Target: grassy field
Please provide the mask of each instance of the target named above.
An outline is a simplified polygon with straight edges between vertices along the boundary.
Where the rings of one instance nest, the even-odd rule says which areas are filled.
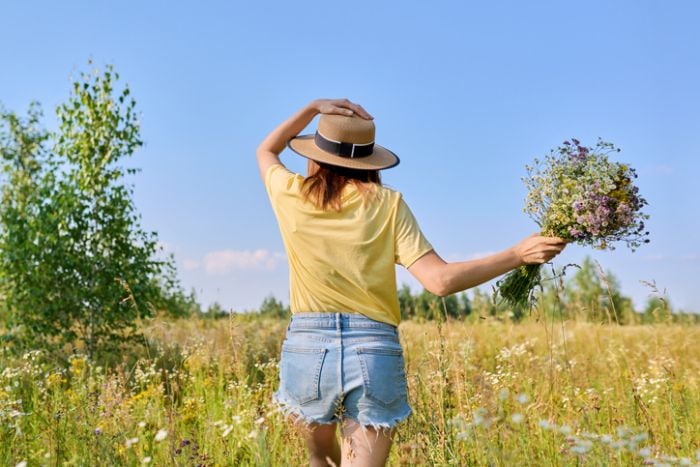
[[[388,465],[698,465],[700,452],[700,327],[675,325],[615,326],[576,322],[558,323],[530,322],[515,324],[488,319],[476,324],[403,322],[400,327],[409,381],[410,402],[414,412],[398,431]],[[145,325],[149,347],[124,357],[128,362],[108,371],[76,356],[66,371],[51,366],[39,352],[26,354],[22,359],[0,359],[0,465],[305,465],[304,444],[270,402],[278,380],[277,357],[287,322],[239,316],[221,320],[155,320]]]

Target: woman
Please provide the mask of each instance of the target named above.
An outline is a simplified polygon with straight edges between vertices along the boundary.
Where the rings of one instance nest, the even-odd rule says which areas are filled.
[[[548,262],[566,246],[564,240],[533,235],[499,253],[477,260],[448,263],[441,259],[426,239],[400,193],[382,186],[379,171],[399,164],[398,156],[374,142],[374,118],[359,105],[346,100],[313,100],[270,133],[256,150],[259,168],[280,227],[290,267],[290,305],[292,316],[282,348],[279,388],[273,398],[299,426],[307,444],[311,466],[340,465],[341,461],[354,465],[385,465],[396,424],[412,413],[407,400],[403,357],[397,331],[400,318],[396,286],[395,263],[405,266],[427,290],[441,297],[476,286],[522,265]],[[278,158],[286,145],[307,159],[307,177],[289,172]],[[314,135],[296,136],[320,113],[318,129]],[[340,424],[342,447],[337,443],[336,428]]]

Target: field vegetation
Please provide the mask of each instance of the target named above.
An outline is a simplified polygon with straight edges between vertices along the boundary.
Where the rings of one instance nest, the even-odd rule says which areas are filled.
[[[413,414],[400,426],[389,465],[584,465],[697,464],[700,446],[700,327],[676,323],[625,325],[526,317],[521,322],[481,315],[472,319],[423,321],[405,320],[400,327]],[[155,465],[303,465],[305,456],[302,440],[270,401],[278,379],[277,361],[287,321],[255,314],[232,314],[218,320],[198,316],[178,319],[159,317],[142,323],[145,340],[101,364],[90,362],[78,348],[63,367],[42,351],[31,351],[20,357],[4,355],[0,361],[0,464],[9,465],[138,465],[151,462]]]

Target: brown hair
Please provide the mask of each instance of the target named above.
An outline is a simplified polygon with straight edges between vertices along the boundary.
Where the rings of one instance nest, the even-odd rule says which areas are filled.
[[[362,170],[330,165],[308,159],[308,174],[302,185],[302,193],[304,200],[310,202],[320,209],[325,210],[332,208],[338,211],[342,210],[341,194],[347,183],[354,183],[366,202],[372,194],[376,194],[375,185],[381,185],[381,178],[378,170]]]

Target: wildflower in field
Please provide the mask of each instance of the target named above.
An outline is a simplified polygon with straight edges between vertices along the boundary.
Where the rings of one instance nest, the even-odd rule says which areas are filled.
[[[149,456],[147,456],[142,459],[142,464],[144,465],[149,464],[152,460],[153,459]]]
[[[126,448],[130,448],[135,444],[139,442],[139,438],[138,437],[134,437],[132,438],[128,438],[125,443]]]
[[[648,204],[632,181],[637,177],[635,170],[626,164],[610,161],[608,157],[610,153],[620,151],[612,144],[599,140],[594,148],[583,146],[576,138],[551,151],[541,163],[537,158],[533,166],[526,166],[527,174],[523,179],[528,189],[525,211],[539,225],[542,235],[555,236],[583,245],[590,245],[600,249],[614,249],[614,242],[622,241],[634,251],[640,245],[649,241],[644,221],[650,217],[641,210]],[[513,271],[498,283],[498,293],[512,306],[523,306],[528,304],[532,291],[540,282],[540,265],[526,265]]]
[[[516,344],[511,347],[505,347],[500,350],[497,359],[500,361],[508,360],[513,356],[521,356],[527,353],[528,346],[532,346],[532,341],[528,341],[518,344]]]
[[[158,442],[162,441],[166,439],[168,433],[166,430],[162,429],[160,429],[155,435],[154,437],[154,441]]]
[[[27,465],[27,461],[22,461],[18,463],[17,463],[15,467],[26,467]]]
[[[669,377],[663,376],[656,378],[652,377],[646,373],[642,373],[639,377],[634,380],[634,384],[636,389],[639,394],[647,403],[652,404],[658,401],[660,396],[664,389]]]
[[[610,445],[613,449],[620,450],[625,448],[627,444],[627,442],[623,440],[618,440],[610,443]]]
[[[146,422],[144,421],[140,421],[137,426],[140,428],[144,428],[146,426]]]
[[[571,451],[577,454],[584,454],[591,450],[591,446],[587,445],[578,444],[576,445],[571,447]]]
[[[223,427],[222,438],[225,438],[230,434],[234,427],[231,425],[224,425]]]
[[[66,382],[66,380],[61,372],[57,371],[49,374],[46,378],[46,387],[49,388],[57,387]]]
[[[473,426],[487,425],[487,412],[485,408],[481,407],[478,407],[474,412],[473,418],[471,422]]]
[[[511,421],[515,424],[519,424],[524,420],[524,416],[523,415],[519,413],[516,413],[511,416]]]
[[[70,361],[70,371],[73,376],[78,377],[83,374],[86,368],[86,358],[83,356],[71,356]]]
[[[183,449],[191,444],[191,440],[186,438],[180,441],[179,446],[175,451],[176,454],[181,454]]]

